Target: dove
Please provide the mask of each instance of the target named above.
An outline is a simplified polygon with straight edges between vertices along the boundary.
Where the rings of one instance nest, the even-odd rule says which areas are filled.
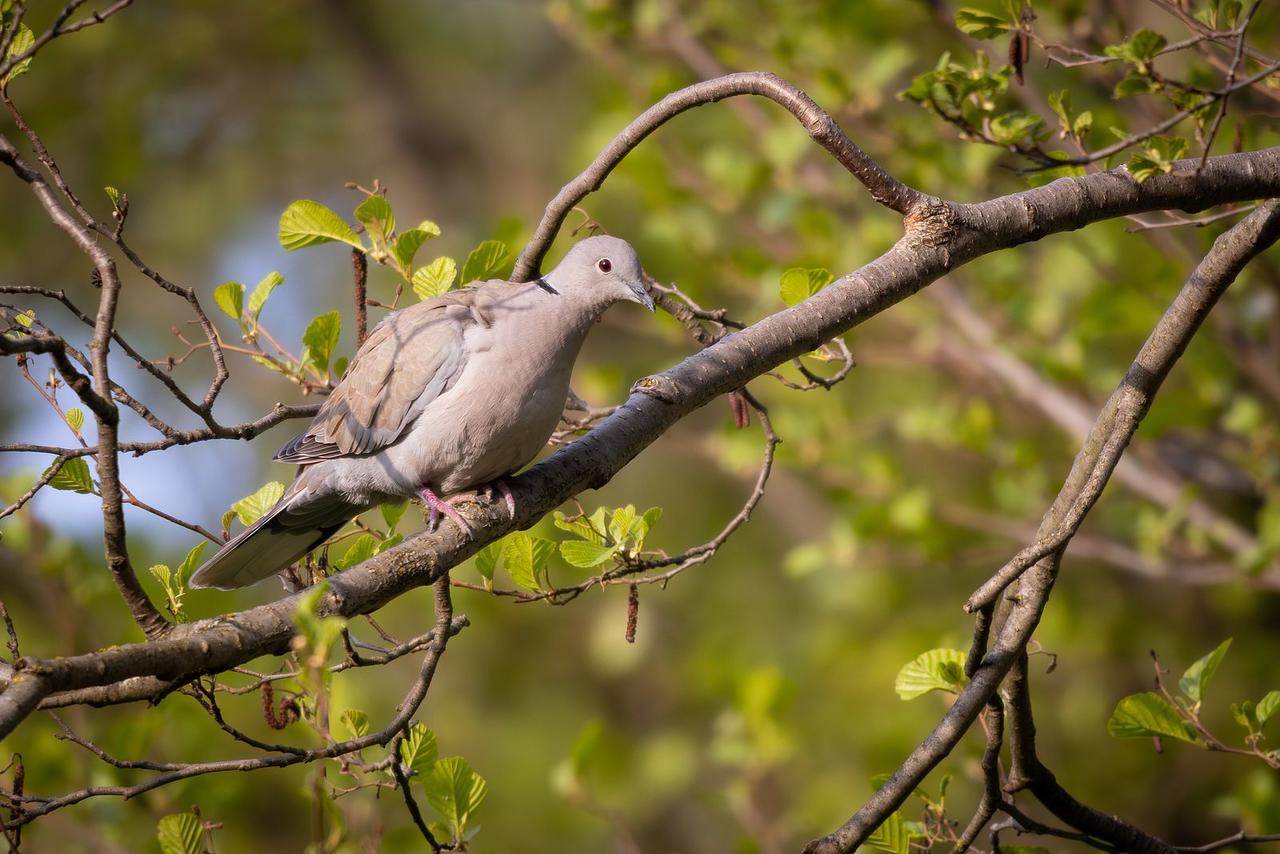
[[[276,453],[274,460],[301,466],[294,480],[274,506],[199,567],[189,586],[228,589],[246,586],[278,573],[324,541],[356,515],[383,503],[419,496],[429,510],[433,529],[443,513],[470,537],[470,527],[446,498],[482,487],[498,487],[513,518],[515,501],[504,479],[529,463],[543,449],[558,423],[568,398],[571,371],[588,332],[607,308],[620,301],[636,302],[654,311],[637,253],[624,239],[596,235],[576,243],[553,271],[526,284],[491,280],[437,296],[388,315],[373,330],[306,430]]]

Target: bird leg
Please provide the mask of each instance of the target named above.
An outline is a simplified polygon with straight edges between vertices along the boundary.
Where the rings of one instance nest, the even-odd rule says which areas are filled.
[[[429,530],[434,532],[438,525],[441,513],[454,521],[466,539],[473,535],[472,528],[467,522],[449,502],[440,498],[430,487],[424,486],[418,493],[429,509],[428,524]]]
[[[489,483],[485,484],[482,488],[486,500],[492,500],[495,487],[502,495],[509,513],[510,518],[514,521],[516,513],[515,498],[513,493],[509,485],[504,478],[499,478]]]

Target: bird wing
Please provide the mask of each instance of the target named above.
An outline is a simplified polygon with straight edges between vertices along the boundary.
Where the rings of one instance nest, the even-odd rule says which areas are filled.
[[[469,327],[492,325],[493,292],[491,288],[472,288],[452,291],[389,315],[371,332],[351,364],[344,378],[328,397],[306,431],[286,444],[273,459],[298,464],[373,453],[397,441],[424,408],[451,387],[463,370],[468,358],[464,337]]]

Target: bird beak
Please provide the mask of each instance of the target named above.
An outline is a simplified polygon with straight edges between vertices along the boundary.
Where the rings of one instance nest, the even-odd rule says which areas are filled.
[[[630,289],[632,293],[632,300],[645,307],[651,312],[655,311],[655,303],[652,297],[648,293],[642,280],[637,280],[628,283]]]

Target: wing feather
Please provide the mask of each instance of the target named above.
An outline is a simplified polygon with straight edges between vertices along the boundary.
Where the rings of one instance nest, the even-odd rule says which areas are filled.
[[[306,431],[286,444],[273,459],[298,465],[373,453],[397,441],[419,414],[454,383],[468,360],[463,336],[471,325],[489,326],[493,297],[489,288],[471,288],[447,293],[389,315],[369,335],[341,381],[322,406]]]

